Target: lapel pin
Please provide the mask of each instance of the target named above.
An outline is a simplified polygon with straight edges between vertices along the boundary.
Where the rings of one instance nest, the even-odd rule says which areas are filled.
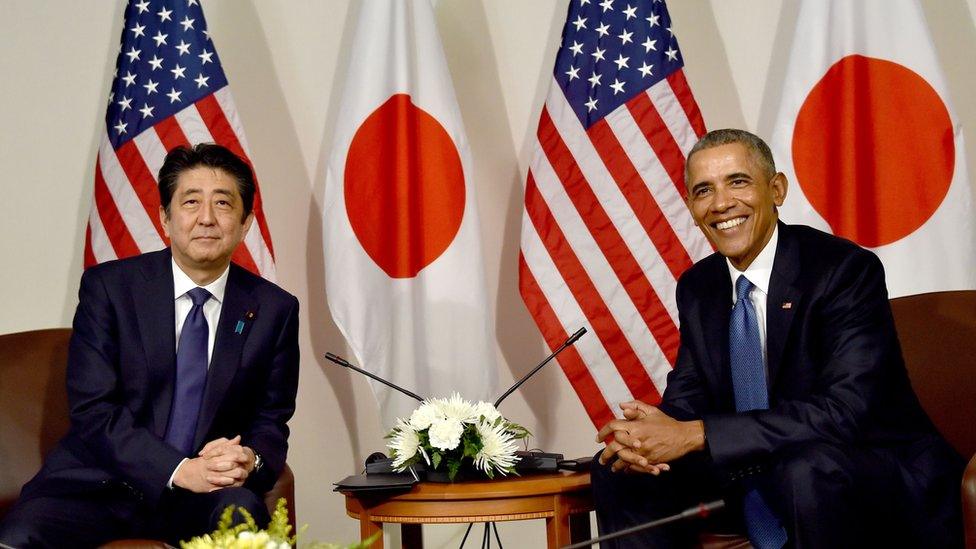
[[[235,328],[235,333],[240,334],[242,334],[245,324],[243,320],[239,320],[236,325]]]
[[[786,301],[788,302],[783,302],[781,306],[782,309],[791,309],[793,304],[791,303],[793,302]]]
[[[245,318],[248,320],[253,320],[255,316],[255,314],[253,311],[249,311],[245,314]]]

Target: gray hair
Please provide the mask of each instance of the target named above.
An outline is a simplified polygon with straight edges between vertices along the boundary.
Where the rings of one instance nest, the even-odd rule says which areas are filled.
[[[689,167],[692,156],[699,151],[729,144],[738,143],[743,145],[749,150],[757,164],[766,174],[770,178],[777,173],[770,148],[761,138],[747,131],[738,129],[720,129],[708,132],[696,143],[687,155],[685,166],[684,175],[686,185],[690,184],[689,177]]]

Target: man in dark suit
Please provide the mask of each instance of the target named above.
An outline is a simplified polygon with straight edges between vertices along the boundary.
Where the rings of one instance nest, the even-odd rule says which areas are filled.
[[[272,487],[285,464],[289,419],[294,412],[298,378],[298,303],[295,296],[231,263],[231,256],[251,225],[255,186],[251,168],[224,147],[206,144],[173,149],[167,156],[159,174],[160,219],[171,248],[92,267],[82,277],[69,352],[67,384],[71,418],[71,430],[46,459],[41,471],[23,488],[20,499],[0,527],[0,543],[16,547],[89,547],[122,537],[161,537],[173,543],[212,530],[225,506],[233,503],[246,509],[263,525],[270,519],[260,496]]]
[[[719,130],[705,135],[689,154],[686,167],[687,204],[693,218],[718,252],[696,264],[680,278],[677,288],[681,341],[678,359],[658,408],[638,401],[622,404],[625,418],[609,422],[597,435],[606,445],[592,476],[601,533],[606,533],[675,513],[707,499],[724,498],[731,508],[713,525],[746,531],[755,547],[854,547],[877,546],[948,547],[960,545],[959,490],[963,461],[937,433],[920,406],[907,377],[888,301],[882,265],[876,256],[850,242],[806,227],[779,223],[777,209],[786,198],[786,176],[776,172],[769,148],[757,137],[741,130]],[[698,523],[621,538],[616,547],[692,546]]]

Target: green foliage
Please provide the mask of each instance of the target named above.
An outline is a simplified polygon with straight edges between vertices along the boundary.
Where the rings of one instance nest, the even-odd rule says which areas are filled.
[[[291,536],[292,526],[288,520],[287,501],[281,497],[277,502],[268,527],[264,530],[259,529],[251,514],[245,509],[230,505],[222,513],[216,530],[209,534],[202,535],[180,543],[182,549],[265,549],[270,546],[280,549],[297,548],[298,539],[308,526],[304,525],[296,535]],[[378,533],[368,539],[351,545],[341,545],[318,542],[307,544],[307,549],[369,549],[378,537]],[[240,523],[234,526],[235,511],[244,520]]]
[[[451,481],[454,480],[461,466],[461,461],[456,459],[452,459],[448,461],[448,476]]]

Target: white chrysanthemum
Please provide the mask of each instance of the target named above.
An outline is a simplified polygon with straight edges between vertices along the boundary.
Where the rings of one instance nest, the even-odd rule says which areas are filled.
[[[476,425],[482,442],[482,447],[474,459],[475,466],[486,473],[493,469],[504,474],[508,468],[512,467],[517,461],[515,454],[518,448],[515,437],[506,430],[504,422],[494,425],[493,423],[483,422]]]
[[[397,470],[401,470],[405,468],[405,463],[415,457],[417,452],[420,447],[420,440],[417,431],[409,424],[401,419],[397,419],[397,424],[394,431],[394,434],[387,447],[392,450],[394,454],[393,468]]]
[[[450,419],[455,419],[458,421],[472,423],[476,418],[474,406],[455,392],[448,399],[433,399],[431,403],[443,417]]]
[[[434,448],[445,451],[457,448],[464,430],[464,424],[460,419],[449,417],[435,420],[431,425],[428,431],[430,445]]]
[[[484,416],[484,421],[492,425],[501,415],[492,403],[480,401],[474,406],[474,413],[476,420],[477,420]]]
[[[436,407],[429,401],[424,401],[411,415],[409,419],[410,426],[419,431],[429,428],[431,424],[440,414]]]

